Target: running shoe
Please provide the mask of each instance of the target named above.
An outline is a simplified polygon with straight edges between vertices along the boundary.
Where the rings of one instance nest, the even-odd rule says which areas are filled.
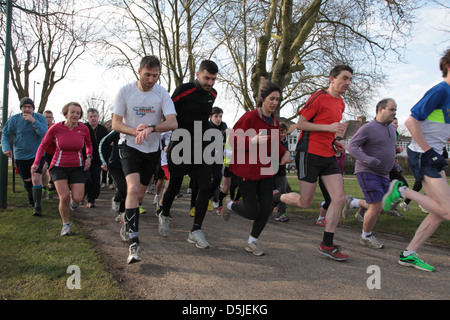
[[[318,248],[318,252],[334,260],[339,261],[345,261],[350,257],[347,255],[345,255],[341,253],[342,248],[338,245],[334,245],[334,243],[331,247],[325,246],[322,242]]]
[[[215,209],[214,208],[213,204],[211,200],[209,200],[207,210],[211,212]]]
[[[204,249],[209,247],[209,244],[205,238],[205,236],[202,230],[200,229],[189,233],[188,239],[186,240],[190,243],[194,243],[198,248]]]
[[[138,243],[136,242],[135,242],[129,246],[129,254],[127,259],[127,263],[129,264],[137,262],[139,262],[142,260],[140,256],[140,248]]]
[[[248,252],[250,252],[257,256],[261,256],[264,255],[264,251],[258,246],[258,241],[254,241],[250,243],[247,242],[245,249]]]
[[[423,212],[428,214],[429,213],[431,212],[429,211],[423,207],[419,204],[418,207],[419,205],[419,207],[422,211]]]
[[[140,214],[144,214],[147,213],[146,209],[144,209],[142,205],[139,205],[139,212]]]
[[[230,217],[231,209],[230,211],[227,207],[227,205],[231,200],[231,198],[227,196],[223,200],[223,207],[221,211],[222,219],[223,217],[224,221],[228,221]]]
[[[391,181],[390,186],[387,193],[384,196],[382,200],[382,207],[385,212],[389,212],[394,206],[402,197],[399,191],[399,187],[403,186],[403,182],[400,181],[396,179],[395,179]]]
[[[74,202],[71,201],[69,205],[71,211],[76,211],[74,210],[78,209],[79,205],[78,203]]]
[[[70,226],[70,224],[63,224],[62,231],[61,229],[61,234],[59,235],[64,236],[68,236],[72,234]]]
[[[431,272],[435,270],[436,269],[419,258],[419,256],[415,253],[414,253],[405,257],[402,252],[400,255],[398,262],[401,265],[406,266],[413,267],[420,270],[425,271]]]
[[[372,234],[373,235],[363,238],[365,237],[361,236],[360,241],[361,244],[372,248],[380,249],[384,248],[384,245],[376,239],[374,235]]]
[[[169,226],[170,222],[170,218],[168,216],[164,216],[161,211],[158,216],[159,222],[159,228],[158,228],[160,235],[164,237],[168,237],[170,232]]]
[[[406,202],[402,202],[401,204],[400,202],[400,207],[405,211],[409,211],[410,207],[409,206]]]
[[[316,221],[316,225],[323,226],[325,227],[326,225],[326,220],[324,219],[317,219]]]
[[[404,216],[396,209],[392,208],[389,212],[386,213],[387,215],[392,216],[398,218],[404,218]]]
[[[192,207],[189,212],[189,214],[191,217],[195,217],[195,207]]]
[[[222,210],[223,207],[222,206],[218,206],[216,210],[218,216],[219,215],[220,217]]]
[[[346,219],[347,219],[351,211],[353,211],[354,208],[351,205],[351,203],[354,199],[354,197],[350,195],[347,195],[346,198],[343,208],[341,213],[343,218]]]
[[[182,197],[184,195],[181,193],[179,193],[175,196],[174,201]]]
[[[42,216],[42,208],[40,207],[35,207],[33,210],[33,216],[39,217]]]
[[[277,221],[286,222],[290,219],[289,218],[286,213],[281,213],[283,214],[278,214],[275,219]]]
[[[154,205],[158,205],[160,200],[161,195],[160,197],[160,195],[155,195],[153,202]]]
[[[95,203],[91,202],[88,202],[87,204],[87,208],[95,208],[96,207]]]
[[[360,222],[364,222],[364,216],[366,209],[360,208],[355,215],[355,218]]]
[[[120,207],[120,202],[118,202],[114,201],[114,197],[112,197],[111,204],[111,209],[113,214],[116,215],[119,213]]]

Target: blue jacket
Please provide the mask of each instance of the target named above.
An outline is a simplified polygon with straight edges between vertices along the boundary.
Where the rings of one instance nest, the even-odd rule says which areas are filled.
[[[13,135],[14,137],[13,145],[14,147],[14,158],[20,160],[27,160],[35,158],[36,152],[41,142],[47,131],[48,127],[45,116],[38,113],[33,113],[33,116],[36,121],[33,123],[26,121],[23,117],[21,112],[12,116],[6,123],[3,129],[1,141],[2,148],[2,152],[10,151],[10,140]]]

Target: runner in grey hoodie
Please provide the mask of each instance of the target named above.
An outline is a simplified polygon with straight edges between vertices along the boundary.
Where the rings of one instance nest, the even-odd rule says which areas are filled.
[[[363,126],[358,130],[349,143],[347,147],[348,152],[356,159],[355,172],[358,181],[360,185],[369,208],[364,216],[363,228],[360,243],[367,246],[380,249],[384,247],[371,233],[382,210],[382,198],[389,188],[390,181],[389,174],[394,165],[396,153],[396,132],[395,127],[391,124],[394,119],[396,114],[397,106],[393,99],[383,99],[377,104],[376,111],[376,118]]]

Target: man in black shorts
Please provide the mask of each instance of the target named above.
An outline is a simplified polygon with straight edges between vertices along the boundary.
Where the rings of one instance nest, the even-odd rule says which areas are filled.
[[[202,138],[204,133],[209,127],[209,119],[213,105],[217,95],[217,91],[213,88],[218,72],[218,67],[213,61],[205,60],[201,62],[197,75],[197,79],[193,82],[183,84],[177,87],[172,95],[177,114],[178,128],[187,130],[191,138],[190,150],[182,150],[182,152],[190,152],[190,158],[186,161],[178,161],[186,154],[180,154],[177,145],[183,142],[182,138],[178,142],[173,137],[177,135],[177,131],[173,132],[171,141],[168,152],[168,163],[170,175],[170,181],[169,186],[164,196],[162,206],[158,212],[159,220],[159,231],[162,236],[169,236],[169,216],[171,207],[176,195],[178,194],[185,175],[191,173],[192,179],[196,179],[199,188],[197,200],[195,206],[196,209],[193,226],[187,240],[191,243],[195,243],[198,248],[205,248],[209,247],[201,228],[207,209],[210,193],[212,168],[211,164],[206,164],[202,156],[201,161],[196,161],[196,157],[201,151],[203,155],[204,147],[211,142],[194,141],[194,132],[201,126]]]
[[[139,80],[128,84],[122,87],[116,96],[112,126],[115,131],[121,132],[119,143],[119,152],[123,169],[127,183],[127,195],[125,203],[125,218],[128,229],[129,243],[129,254],[127,262],[131,263],[141,261],[138,235],[139,213],[139,203],[143,199],[151,178],[156,169],[160,154],[160,133],[176,129],[177,125],[176,115],[172,100],[167,90],[157,84],[161,68],[159,59],[154,56],[146,56],[141,61],[139,71]]]

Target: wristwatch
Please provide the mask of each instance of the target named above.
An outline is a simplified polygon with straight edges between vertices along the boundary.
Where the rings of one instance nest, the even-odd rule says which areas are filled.
[[[156,132],[156,125],[154,124],[152,125],[148,125],[151,127],[153,127],[153,131],[151,132]]]

